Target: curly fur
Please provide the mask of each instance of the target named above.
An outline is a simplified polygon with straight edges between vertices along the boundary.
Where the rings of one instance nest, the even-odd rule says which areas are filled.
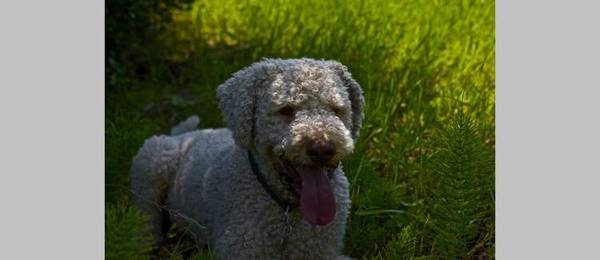
[[[304,164],[310,161],[305,152],[306,141],[330,140],[338,147],[333,160],[338,161],[351,154],[362,123],[364,102],[362,90],[344,66],[334,61],[321,61],[309,59],[265,59],[238,72],[218,88],[218,96],[223,116],[228,128],[191,131],[200,121],[193,117],[174,128],[171,136],[155,136],[147,140],[133,160],[131,175],[135,204],[150,216],[153,235],[160,244],[164,239],[165,223],[174,222],[186,228],[199,245],[210,244],[220,259],[330,259],[341,258],[346,221],[350,206],[349,185],[340,165],[335,171],[331,180],[337,212],[333,222],[323,227],[314,227],[302,219],[297,209],[286,212],[279,207],[267,193],[252,173],[246,151],[252,151],[260,168],[270,186],[284,199],[299,200],[279,179],[280,166],[276,158],[284,158],[296,164]],[[277,113],[284,106],[293,106],[296,110],[292,119]]]

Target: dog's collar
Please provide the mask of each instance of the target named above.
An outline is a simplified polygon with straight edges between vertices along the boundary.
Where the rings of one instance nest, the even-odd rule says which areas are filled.
[[[284,199],[277,195],[271,186],[269,186],[264,175],[260,171],[253,155],[252,156],[252,151],[248,150],[248,159],[249,159],[253,174],[255,175],[257,179],[264,189],[269,195],[284,211],[288,211],[294,209],[298,207],[298,205],[294,203],[287,203]]]

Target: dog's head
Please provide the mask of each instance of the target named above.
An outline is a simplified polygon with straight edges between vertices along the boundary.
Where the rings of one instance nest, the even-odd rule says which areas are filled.
[[[331,174],[342,159],[351,154],[362,123],[364,100],[361,88],[343,65],[334,61],[318,61],[310,59],[286,60],[265,59],[238,72],[218,88],[218,96],[225,121],[232,132],[237,143],[241,146],[267,156],[269,161],[274,163],[273,167],[296,179],[300,197],[300,209],[304,218],[313,225],[327,225],[335,215],[335,203],[329,181]]]

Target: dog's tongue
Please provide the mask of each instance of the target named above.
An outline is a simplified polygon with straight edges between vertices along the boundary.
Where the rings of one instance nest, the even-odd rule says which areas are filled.
[[[300,205],[300,211],[304,219],[314,226],[323,226],[329,224],[334,218],[336,213],[334,195],[325,169],[316,167],[304,166],[297,169],[302,180],[301,186]]]

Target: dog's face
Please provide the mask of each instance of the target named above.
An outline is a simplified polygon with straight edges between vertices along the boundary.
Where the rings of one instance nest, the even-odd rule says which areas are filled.
[[[268,150],[278,159],[283,160],[295,167],[305,165],[320,167],[336,168],[340,160],[350,154],[354,147],[354,141],[351,135],[352,123],[351,115],[352,109],[348,91],[341,79],[334,71],[300,64],[273,76],[259,92],[255,114],[255,145]]]
[[[301,60],[269,60],[258,63],[235,74],[234,77],[219,87],[219,97],[224,116],[238,143],[251,150],[257,151],[267,157],[272,166],[282,172],[293,180],[300,195],[300,206],[303,217],[313,225],[327,225],[335,215],[335,203],[329,181],[333,172],[341,160],[352,153],[362,120],[363,96],[360,88],[343,66],[336,62],[326,62],[303,59]]]

